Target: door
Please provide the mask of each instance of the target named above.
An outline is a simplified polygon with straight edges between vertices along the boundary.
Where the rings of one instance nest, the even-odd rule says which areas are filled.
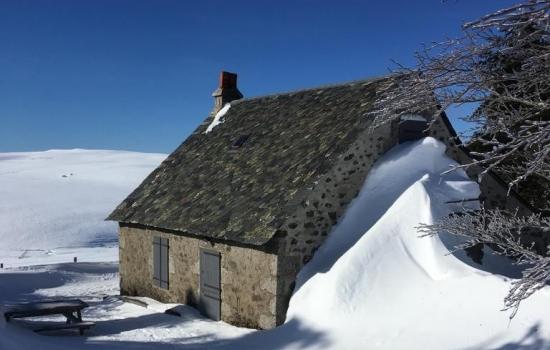
[[[220,320],[221,316],[221,292],[220,269],[220,253],[213,251],[204,249],[200,249],[200,298],[199,309],[204,315],[214,320]]]

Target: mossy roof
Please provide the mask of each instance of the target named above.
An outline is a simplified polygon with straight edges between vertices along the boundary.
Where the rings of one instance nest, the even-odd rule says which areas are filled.
[[[376,98],[376,90],[382,79],[373,79],[300,91],[233,101],[221,124],[208,133],[204,133],[212,115],[200,126],[111,213],[108,219],[126,223],[133,223],[244,244],[262,245],[270,240],[286,218],[291,215],[315,184],[316,180],[330,169],[335,161],[370,123],[368,115]],[[233,148],[233,143],[244,135],[249,135],[241,147]]]

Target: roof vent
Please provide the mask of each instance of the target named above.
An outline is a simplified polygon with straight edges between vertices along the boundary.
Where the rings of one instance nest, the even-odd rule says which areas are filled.
[[[243,146],[244,143],[249,139],[250,135],[248,134],[246,135],[242,135],[237,139],[234,141],[231,147],[233,149],[237,149]]]
[[[237,85],[237,74],[224,71],[222,71],[220,75],[218,88],[212,93],[215,101],[214,108],[212,113],[214,114],[218,112],[226,103],[239,99],[243,97],[242,93],[238,90]]]

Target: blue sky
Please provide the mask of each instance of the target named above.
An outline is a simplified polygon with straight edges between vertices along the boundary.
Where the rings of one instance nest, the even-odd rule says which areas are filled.
[[[0,152],[41,150],[63,148],[118,149],[154,152],[169,152],[179,145],[209,113],[213,104],[211,92],[215,89],[220,69],[239,73],[239,89],[248,97],[382,75],[392,66],[391,58],[407,65],[413,63],[413,52],[422,44],[456,35],[463,22],[511,3],[503,0],[473,0],[313,1],[229,1],[47,0],[0,0]],[[464,127],[455,118],[453,114],[453,122],[460,129]]]

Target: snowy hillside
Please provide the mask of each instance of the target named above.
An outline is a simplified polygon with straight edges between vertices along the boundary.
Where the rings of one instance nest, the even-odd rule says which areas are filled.
[[[271,331],[256,332],[205,319],[192,308],[179,306],[182,318],[161,313],[173,305],[157,304],[147,309],[106,296],[117,294],[117,263],[68,264],[15,268],[0,271],[0,305],[12,301],[33,300],[48,297],[80,297],[92,305],[84,311],[84,318],[98,323],[85,337],[39,336],[16,324],[7,324],[0,319],[0,349],[146,349],[150,348],[203,349],[504,349],[550,349],[550,287],[542,290],[523,303],[516,317],[510,323],[507,312],[501,312],[502,300],[517,273],[507,261],[488,255],[485,266],[476,265],[463,254],[447,255],[455,240],[451,237],[419,238],[416,225],[430,222],[456,208],[445,202],[478,196],[479,188],[461,172],[440,175],[455,163],[444,155],[444,145],[430,138],[397,146],[381,158],[370,173],[360,193],[313,259],[300,274],[285,324]],[[94,245],[97,240],[83,228],[80,237],[71,239],[72,244]],[[57,167],[59,173],[51,176],[52,189],[61,185],[57,182],[72,179],[60,177],[68,171]],[[62,191],[66,196],[56,199],[70,208],[78,194]],[[12,197],[23,197],[33,191],[11,189]],[[18,210],[11,209],[15,222],[7,225],[20,225]],[[100,204],[115,199],[108,196],[91,208],[101,211]],[[28,235],[29,242],[39,248],[41,241]],[[18,238],[14,248],[19,249],[26,240]],[[42,188],[43,193],[52,194],[51,188]],[[18,208],[25,209],[25,201],[21,199]],[[3,172],[14,170],[13,166],[2,168]],[[8,204],[0,197],[2,209]]]
[[[0,243],[0,260],[5,266],[26,265],[36,263],[69,261],[75,254],[82,260],[118,260],[116,223],[103,221],[109,212],[123,199],[164,159],[166,155],[116,151],[90,150],[77,150],[53,150],[42,152],[10,153],[0,153]],[[101,246],[105,249],[86,249]]]

